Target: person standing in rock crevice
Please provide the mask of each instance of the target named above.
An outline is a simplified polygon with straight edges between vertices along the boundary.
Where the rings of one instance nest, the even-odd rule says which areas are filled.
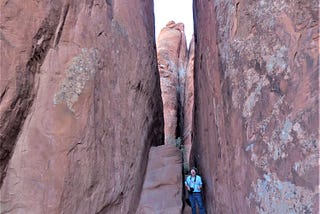
[[[191,175],[190,175],[186,178],[185,185],[188,190],[190,203],[191,205],[192,210],[192,214],[196,214],[196,207],[197,203],[200,211],[200,214],[205,214],[205,209],[203,203],[201,189],[202,191],[202,180],[200,176],[198,175],[197,174],[197,170],[194,166],[190,171]]]

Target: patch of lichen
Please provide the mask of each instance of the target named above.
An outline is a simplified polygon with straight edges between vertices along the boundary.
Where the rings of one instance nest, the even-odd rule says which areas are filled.
[[[67,68],[66,72],[66,76],[61,85],[59,92],[55,94],[54,99],[54,104],[56,105],[60,103],[65,102],[68,108],[74,113],[73,105],[77,102],[79,97],[83,90],[87,81],[95,75],[97,68],[97,49],[82,49],[81,53],[73,58],[71,63],[69,67]]]

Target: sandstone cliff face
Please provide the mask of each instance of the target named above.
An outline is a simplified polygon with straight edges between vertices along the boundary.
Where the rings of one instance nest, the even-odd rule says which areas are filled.
[[[137,208],[145,170],[147,163],[147,154],[151,145],[163,144],[163,123],[162,104],[154,38],[153,5],[151,1],[94,1],[29,1],[22,3],[17,0],[1,2],[0,40],[1,44],[0,95],[0,136],[1,182],[4,178],[1,188],[0,212],[21,213],[134,213]]]
[[[157,40],[157,49],[158,65],[160,76],[161,92],[164,110],[164,121],[165,143],[175,143],[176,139],[181,135],[182,126],[183,108],[181,108],[183,103],[184,97],[183,98],[186,67],[187,61],[187,51],[186,40],[184,32],[184,25],[181,23],[176,23],[171,20],[161,31]]]
[[[190,159],[190,154],[192,146],[193,138],[194,107],[194,60],[195,56],[194,49],[194,37],[193,37],[190,43],[188,54],[188,61],[185,78],[184,102],[184,103],[182,107],[183,109],[183,134],[184,156],[184,169],[188,169],[189,164],[188,160]]]
[[[319,142],[318,127],[319,123],[318,76],[319,61],[318,56],[318,30],[319,26],[317,1],[225,1],[207,1],[195,0],[196,47],[195,68],[195,141],[193,146],[194,158],[205,180],[205,199],[208,213],[319,213],[318,199],[319,171]]]
[[[48,1],[25,1],[11,0],[1,2],[0,39],[1,50],[0,71],[0,212],[6,213],[138,213],[167,210],[161,199],[151,198],[153,194],[162,197],[173,188],[176,194],[171,207],[174,212],[180,212],[182,204],[178,199],[182,193],[179,172],[181,153],[171,145],[151,149],[149,164],[147,160],[149,148],[163,143],[163,113],[154,39],[153,7],[152,2],[115,0],[79,1],[64,0]],[[190,74],[189,70],[192,66],[192,54],[189,54],[188,68],[183,24],[169,23],[158,38],[158,58],[164,106],[166,142],[170,143],[183,134],[185,146],[192,145],[190,163],[197,165],[205,182],[204,191],[207,213],[319,213],[319,179],[319,73],[318,1],[221,1],[217,0],[205,1],[195,0],[195,99],[193,108]],[[184,73],[187,69],[185,98],[181,95],[184,90]],[[183,102],[185,103],[184,124],[178,124],[182,117]],[[168,173],[172,176],[167,180],[161,176]],[[143,185],[147,163],[149,168]],[[193,110],[195,118],[193,127],[192,115]]]

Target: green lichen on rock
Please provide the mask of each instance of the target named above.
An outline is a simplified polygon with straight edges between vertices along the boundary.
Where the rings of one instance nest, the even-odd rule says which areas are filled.
[[[306,172],[307,172],[314,167],[319,167],[319,159],[320,161],[319,155],[318,153],[314,153],[308,156],[304,159],[300,161],[294,163],[293,170],[298,173],[299,176],[304,176]]]
[[[302,153],[305,158],[301,160],[294,163],[293,170],[298,173],[299,176],[303,176],[306,172],[314,167],[319,167],[320,154],[319,153],[319,141],[316,134],[315,133],[309,134],[305,131],[299,123],[295,123],[292,128],[292,131],[296,133],[298,139],[300,139],[299,144],[300,148],[301,146]]]
[[[283,75],[284,77],[284,79],[288,79],[291,72],[290,68],[287,62],[288,62],[287,55],[288,57],[288,48],[284,46],[280,46],[282,47],[277,47],[274,54],[268,57],[267,56],[267,60],[266,69],[268,74],[274,76],[279,75]]]
[[[71,65],[67,68],[66,72],[66,76],[61,85],[59,92],[55,94],[54,99],[54,104],[56,105],[60,103],[65,102],[69,109],[74,112],[73,106],[77,101],[80,95],[84,88],[86,83],[89,79],[93,77],[97,69],[97,49],[82,49],[81,53],[77,56],[72,59]]]
[[[292,127],[292,122],[287,118],[283,125],[282,129],[280,131],[278,130],[274,130],[270,139],[271,140],[267,142],[268,147],[268,151],[271,156],[272,156],[273,160],[274,160],[282,159],[288,156],[288,154],[286,152],[287,148],[287,144],[290,142],[292,142],[293,138],[291,135]]]
[[[268,161],[272,161],[283,160],[289,156],[290,156],[289,149],[294,147],[299,150],[303,153],[304,160],[297,161],[292,167],[300,175],[304,174],[303,172],[306,170],[319,165],[318,161],[319,159],[318,149],[319,147],[319,143],[315,136],[315,133],[311,133],[307,134],[298,121],[290,120],[288,116],[281,125],[281,129],[274,129],[270,137],[266,136],[263,137],[261,143],[267,145],[267,150],[261,154],[255,153],[254,144],[250,145],[246,150],[246,152],[251,152],[251,160],[257,167],[262,169],[266,172],[270,171],[269,167],[270,163]],[[266,118],[260,125],[260,133],[264,134],[265,130],[269,123],[270,118]],[[276,103],[273,112],[274,116],[278,116],[278,103]],[[296,139],[294,140],[293,136],[296,136]]]
[[[251,161],[253,161],[256,167],[261,169],[265,172],[263,179],[259,179],[254,183],[252,185],[253,190],[248,197],[248,201],[250,205],[254,202],[257,206],[256,208],[258,213],[313,213],[313,202],[319,193],[318,186],[314,187],[316,189],[305,188],[301,186],[297,186],[294,181],[280,181],[277,176],[277,172],[273,171],[271,165],[277,161],[288,161],[293,158],[291,152],[290,152],[293,148],[300,151],[304,155],[301,156],[299,161],[291,162],[292,172],[294,172],[304,179],[308,179],[308,177],[302,177],[315,167],[319,167],[319,156],[318,152],[319,144],[315,133],[310,133],[302,126],[303,122],[288,116],[280,125],[279,129],[274,130],[270,138],[263,138],[263,143],[267,144],[267,151],[260,153],[255,152],[254,143],[247,146],[246,151],[251,153]]]
[[[251,117],[252,113],[253,110],[255,105],[258,101],[259,99],[260,94],[261,96],[261,91],[263,86],[267,85],[266,79],[264,78],[265,77],[261,78],[257,84],[256,88],[255,89],[248,97],[245,101],[243,111],[243,117],[247,118]]]
[[[256,183],[252,183],[253,190],[255,191],[249,194],[248,200],[249,206],[253,201],[257,204],[256,208],[257,212],[261,214],[272,213],[290,213],[294,214],[303,213],[312,213],[313,209],[313,205],[312,200],[316,195],[316,193],[302,187],[294,185],[293,183],[285,181],[281,181],[277,178],[275,174],[269,173],[265,174],[263,179],[258,179]]]

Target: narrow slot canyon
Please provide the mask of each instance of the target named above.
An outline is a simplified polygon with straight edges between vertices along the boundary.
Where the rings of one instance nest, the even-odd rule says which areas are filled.
[[[194,35],[190,42],[186,40],[184,24],[172,21],[163,26],[160,34],[155,33],[154,1],[95,0],[77,1],[68,0],[32,1],[7,0],[0,2],[0,214],[21,214],[65,213],[76,214],[114,214],[191,213],[190,207],[185,204],[184,180],[191,166],[197,166],[203,180],[203,198],[207,214],[260,213],[319,213],[319,9],[317,0],[295,1],[193,0]]]
[[[194,57],[194,41],[192,38],[188,50],[184,28],[184,24],[170,21],[161,29],[157,39],[157,55],[158,67],[160,78],[161,93],[163,104],[164,126],[164,145],[156,147],[151,147],[146,174],[141,197],[138,213],[192,213],[185,203],[186,195],[184,181],[190,169],[189,162],[190,151],[192,143],[191,140],[192,127],[194,91],[193,85]],[[162,203],[158,202],[161,197]]]

